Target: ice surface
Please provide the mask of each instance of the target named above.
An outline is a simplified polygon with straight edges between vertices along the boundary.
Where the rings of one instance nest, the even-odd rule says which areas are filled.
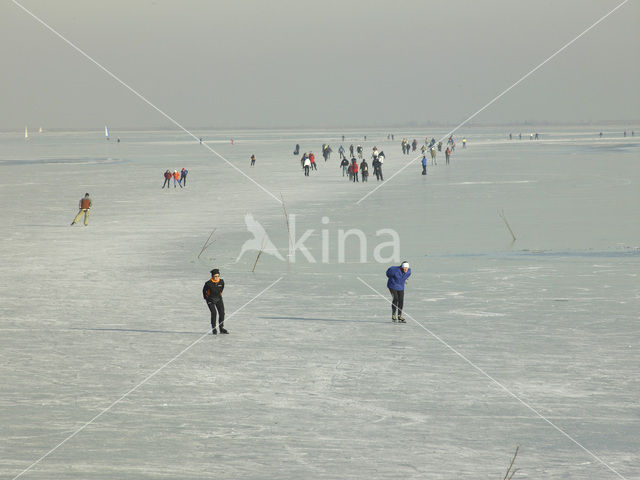
[[[279,277],[281,281],[226,321],[231,335],[205,338],[20,477],[37,479],[166,478],[462,479],[501,478],[518,444],[517,478],[554,479],[621,478],[576,444],[583,446],[625,478],[640,478],[640,436],[638,328],[640,305],[640,143],[637,138],[575,128],[544,133],[540,141],[508,141],[504,129],[478,129],[465,132],[469,148],[461,149],[461,134],[449,167],[441,156],[425,178],[417,161],[361,203],[355,203],[378,184],[347,183],[338,167],[338,135],[347,135],[344,146],[362,144],[368,157],[374,144],[387,153],[383,171],[388,179],[416,155],[401,156],[400,138],[442,137],[446,131],[395,131],[395,142],[386,140],[387,131],[339,132],[299,131],[198,132],[211,147],[286,203],[299,239],[307,229],[314,229],[305,243],[316,264],[297,252],[293,263],[264,254],[251,274],[257,252],[248,252],[236,263],[242,244],[250,238],[244,216],[251,212],[286,258],[288,237],[281,205],[202,146],[175,132],[111,132],[123,142],[106,142],[100,132],[46,132],[23,140],[18,134],[0,133],[2,221],[0,276],[0,386],[0,477],[12,479],[207,332],[210,317],[200,294],[210,268],[219,266],[226,283],[225,306],[231,314]],[[400,258],[410,260],[413,273],[406,291],[406,312],[492,378],[481,373],[417,324],[392,325],[389,305],[358,278],[385,294],[385,268],[372,257],[386,227],[400,234]],[[339,231],[358,228],[367,236],[366,263],[360,262],[357,238],[349,237],[344,263],[339,262]],[[94,202],[89,227],[69,226],[82,194],[90,192]],[[319,169],[306,179],[292,151],[296,143],[315,153]],[[190,169],[186,189],[161,189],[164,169]],[[323,142],[335,150],[327,164],[320,155]],[[517,238],[514,243],[497,211],[503,211]],[[525,406],[524,402],[576,441],[572,441]],[[212,245],[196,258],[213,228]],[[258,155],[255,168],[248,167],[250,154]]]

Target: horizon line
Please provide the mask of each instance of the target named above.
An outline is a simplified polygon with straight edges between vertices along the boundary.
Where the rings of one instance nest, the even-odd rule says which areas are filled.
[[[321,130],[348,131],[369,129],[373,130],[394,129],[446,128],[454,124],[444,123],[409,123],[405,124],[375,125],[312,126],[288,125],[278,126],[253,126],[249,125],[241,126],[189,126],[191,130],[219,131],[226,132],[233,130],[243,131],[250,130],[274,131],[283,130],[310,131]],[[585,127],[592,126],[640,126],[640,118],[631,120],[588,120],[571,122],[565,121],[528,121],[504,123],[498,122],[476,122],[468,124],[467,128],[506,127],[552,127],[575,126]],[[74,127],[70,126],[44,127],[39,124],[35,124],[44,131],[53,132],[104,132],[104,125],[92,127]],[[167,131],[174,130],[174,126],[119,126],[111,124],[110,130],[130,131]],[[0,128],[0,133],[9,133],[24,132],[23,127],[11,128]]]

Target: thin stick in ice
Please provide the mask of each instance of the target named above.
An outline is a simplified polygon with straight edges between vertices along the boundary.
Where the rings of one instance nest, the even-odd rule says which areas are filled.
[[[200,258],[201,255],[208,246],[215,242],[208,243],[211,238],[216,229],[215,227],[213,230],[203,245],[203,246],[197,258]]]
[[[510,464],[503,479],[504,480],[511,480],[515,474],[519,469],[510,470],[512,469],[516,459],[519,449],[519,444],[516,449]]]
[[[504,210],[499,210],[501,211],[498,211],[499,216],[502,218],[512,237],[514,242],[516,241],[516,237],[508,222],[504,213]]]
[[[255,271],[255,269],[260,257],[263,252],[266,242],[266,234],[265,236],[262,243],[261,248],[258,253],[257,257],[255,261],[252,269],[252,273],[256,272]]]
[[[284,217],[285,217],[286,226],[288,231],[289,241],[289,251],[290,253],[293,246],[293,240],[291,236],[291,232],[290,228],[288,212],[287,213],[286,206],[281,192],[281,194],[282,204]]]

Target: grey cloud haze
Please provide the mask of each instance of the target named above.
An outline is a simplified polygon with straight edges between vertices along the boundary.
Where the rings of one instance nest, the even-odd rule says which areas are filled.
[[[318,127],[442,123],[456,123],[462,121],[621,2],[617,1],[392,1],[228,1],[55,1],[24,0],[19,2],[171,116],[186,126],[235,127]],[[0,5],[0,40],[3,64],[1,129],[20,129],[26,124],[48,128],[99,128],[104,122],[125,127],[163,127],[171,124],[10,1]],[[624,121],[639,119],[640,41],[640,5],[632,0],[476,118],[477,123]]]

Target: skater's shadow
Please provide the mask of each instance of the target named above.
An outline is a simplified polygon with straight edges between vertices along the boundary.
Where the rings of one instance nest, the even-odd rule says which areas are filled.
[[[381,323],[381,321],[367,320],[358,320],[336,319],[324,318],[302,317],[296,317],[274,316],[263,316],[259,318],[274,320],[288,320],[310,322],[319,322],[342,323]]]
[[[160,330],[136,329],[111,328],[71,328],[71,330],[96,331],[114,332],[137,333],[153,333],[172,334],[195,335],[202,335],[207,332],[204,332],[174,331]]]

